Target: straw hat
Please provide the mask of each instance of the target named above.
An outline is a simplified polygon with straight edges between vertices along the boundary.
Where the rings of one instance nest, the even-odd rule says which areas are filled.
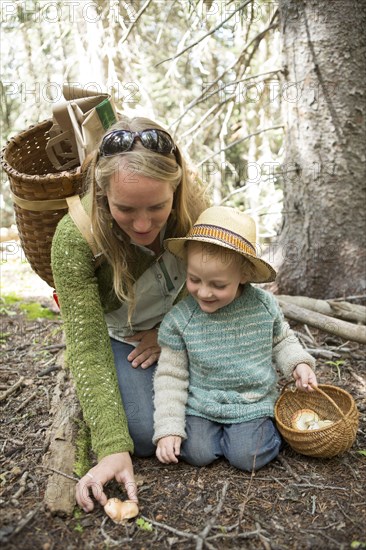
[[[185,260],[185,248],[184,246],[187,241],[204,242],[209,243],[230,249],[246,257],[255,266],[255,275],[251,282],[261,283],[274,281],[276,274],[275,270],[265,261],[257,257],[256,250],[256,226],[254,220],[249,216],[233,208],[221,206],[214,206],[205,210],[199,217],[186,237],[178,238],[172,238],[164,240],[164,246],[177,257]]]

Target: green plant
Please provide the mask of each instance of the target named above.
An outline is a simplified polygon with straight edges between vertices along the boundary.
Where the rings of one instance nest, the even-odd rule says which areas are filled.
[[[153,532],[153,528],[152,524],[142,518],[138,518],[136,521],[136,525],[142,530],[151,532],[152,530]]]
[[[81,534],[82,532],[83,534],[84,529],[80,522],[80,520],[83,516],[83,512],[78,508],[75,508],[73,514],[74,518],[76,521],[76,523],[74,527],[73,526],[73,530]]]
[[[332,366],[334,366],[337,370],[338,375],[338,379],[341,380],[341,375],[340,368],[338,368],[342,366],[346,363],[345,362],[344,360],[339,360],[335,361],[327,361],[326,364]]]
[[[8,339],[10,335],[11,337],[11,333],[9,332],[1,332],[0,335],[0,345],[1,345],[5,344],[7,339]]]

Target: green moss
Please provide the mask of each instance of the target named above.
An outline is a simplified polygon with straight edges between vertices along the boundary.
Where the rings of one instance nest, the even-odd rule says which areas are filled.
[[[18,297],[15,293],[11,293],[6,295],[1,296],[0,305],[0,313],[10,315],[15,313],[15,311],[10,310],[11,306],[17,305],[15,309],[18,308],[26,314],[28,320],[32,321],[36,319],[43,318],[54,320],[59,316],[46,307],[37,302],[27,303],[23,303],[21,297]]]
[[[79,477],[84,476],[88,470],[92,467],[91,452],[91,440],[90,431],[86,424],[85,424],[84,420],[81,419],[76,421],[78,432],[76,439],[76,454],[74,468],[74,473]]]
[[[1,301],[4,305],[5,306],[13,305],[21,301],[21,298],[19,297],[14,293],[10,293],[10,294],[1,296]]]
[[[27,320],[33,320],[41,318],[51,319],[53,320],[57,318],[57,314],[56,314],[49,309],[44,307],[40,303],[34,302],[36,303],[32,303],[20,304],[19,307],[20,309],[25,312],[27,316]]]
[[[1,296],[0,299],[0,314],[3,315],[11,316],[12,315],[16,315],[16,313],[12,308],[12,306],[20,301],[20,300],[17,296],[13,294],[8,294],[10,295]]]

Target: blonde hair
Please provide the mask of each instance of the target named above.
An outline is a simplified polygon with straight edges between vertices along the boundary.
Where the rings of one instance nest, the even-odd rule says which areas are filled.
[[[170,184],[174,194],[172,211],[168,219],[167,230],[169,237],[182,237],[188,232],[199,215],[208,206],[208,199],[202,185],[188,169],[178,145],[172,154],[160,154],[145,148],[138,139],[134,144],[132,150],[108,157],[99,157],[98,150],[94,155],[89,171],[89,187],[92,198],[91,218],[93,234],[98,247],[112,268],[113,276],[113,289],[119,300],[128,303],[130,320],[134,308],[135,300],[133,289],[135,279],[130,267],[134,257],[134,250],[127,235],[116,227],[110,212],[107,198],[107,194],[112,178],[123,166],[123,170],[131,170],[131,174],[144,176],[156,180],[164,181]],[[107,134],[114,130],[126,130],[137,132],[146,129],[164,129],[152,120],[142,117],[129,118],[123,117],[114,125],[108,129]]]
[[[214,258],[220,260],[222,264],[229,266],[233,264],[238,265],[242,275],[245,275],[248,281],[255,279],[256,271],[255,267],[247,257],[234,250],[215,244],[202,241],[197,241],[187,240],[184,246],[185,250],[185,258],[187,262],[188,250],[190,246],[198,247],[199,245],[203,258]]]

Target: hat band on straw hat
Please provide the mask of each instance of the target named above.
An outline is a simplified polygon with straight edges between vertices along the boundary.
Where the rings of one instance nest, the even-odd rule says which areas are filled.
[[[248,241],[241,236],[235,233],[221,227],[210,225],[199,224],[194,226],[186,237],[188,239],[210,238],[228,245],[240,253],[246,253],[252,255],[257,255],[254,246]]]

